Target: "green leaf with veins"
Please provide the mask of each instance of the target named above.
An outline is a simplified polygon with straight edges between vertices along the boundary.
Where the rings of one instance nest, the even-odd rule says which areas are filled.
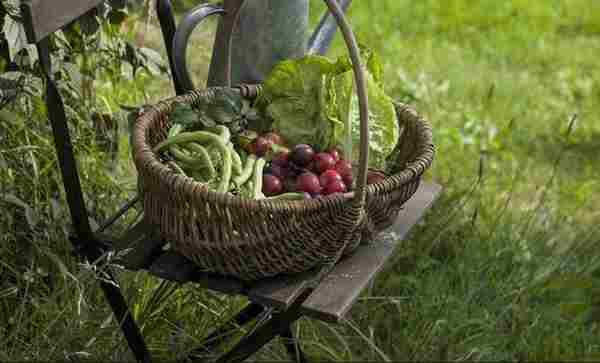
[[[174,105],[174,106],[169,116],[172,123],[182,125],[184,129],[192,129],[194,125],[198,124],[198,115],[191,106],[191,105],[183,103],[178,103]]]
[[[176,104],[171,114],[172,122],[183,125],[185,130],[189,131],[209,129],[221,124],[228,127],[232,134],[236,134],[242,131],[246,128],[248,121],[253,121],[257,119],[257,113],[251,106],[249,101],[243,98],[236,90],[225,88],[218,88],[213,90],[213,97],[205,98],[200,99],[195,105],[180,104]]]

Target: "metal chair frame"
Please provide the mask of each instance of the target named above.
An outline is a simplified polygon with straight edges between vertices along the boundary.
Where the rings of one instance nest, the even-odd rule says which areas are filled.
[[[49,6],[50,0],[27,0],[21,6],[25,28],[29,42],[36,45],[45,82],[45,99],[52,128],[55,145],[74,230],[70,238],[76,254],[91,262],[100,260],[115,247],[112,238],[104,236],[103,232],[112,225],[139,201],[136,197],[126,203],[119,211],[109,218],[95,231],[91,228],[83,194],[63,101],[53,76],[48,37],[53,32],[62,28],[99,4],[102,0],[52,0],[52,10]],[[290,326],[306,313],[302,306],[311,294],[312,290],[305,290],[295,296],[295,300],[284,309],[277,310],[267,305],[255,302],[251,302],[227,323],[217,328],[206,338],[204,348],[196,350],[189,355],[189,360],[202,359],[202,352],[221,342],[220,337],[242,325],[262,316],[253,332],[244,337],[228,352],[215,360],[219,362],[233,362],[243,361],[277,336],[285,338],[284,344],[292,359],[301,362],[307,362],[305,355],[296,343]],[[107,267],[105,272],[108,279],[99,280],[100,286],[117,319],[120,323],[120,327],[136,359],[141,362],[151,362],[151,355],[138,326],[134,320],[119,286],[117,276]],[[174,68],[173,39],[177,29],[173,10],[169,0],[156,0],[156,9],[162,32],[172,74],[175,93],[182,94],[189,90],[180,81]],[[311,48],[321,53],[325,52],[333,35],[329,34],[313,40]],[[331,27],[331,21],[324,17],[319,27]],[[185,21],[199,23],[198,19],[189,18]],[[41,17],[40,13],[47,11],[51,13]],[[344,7],[348,5],[349,1],[344,1]],[[181,26],[191,26],[187,23]]]

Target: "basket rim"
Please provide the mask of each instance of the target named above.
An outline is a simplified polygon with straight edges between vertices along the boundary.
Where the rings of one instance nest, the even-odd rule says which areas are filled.
[[[183,185],[188,184],[190,188],[184,188],[192,197],[196,192],[205,193],[207,199],[216,200],[234,207],[239,207],[263,210],[276,213],[291,209],[309,212],[320,209],[323,204],[350,203],[353,199],[354,192],[324,196],[314,199],[293,200],[261,199],[252,199],[228,193],[223,193],[209,189],[206,185],[195,180],[191,177],[175,173],[159,160],[158,156],[149,144],[146,136],[152,122],[155,118],[168,113],[174,103],[193,103],[200,99],[208,96],[212,90],[228,88],[219,86],[195,90],[182,95],[171,97],[149,106],[145,111],[136,118],[133,129],[132,146],[134,157],[134,162],[138,171],[138,179],[140,168],[147,172],[152,169],[161,177],[172,179],[171,184]],[[389,175],[383,180],[374,184],[367,185],[365,190],[367,198],[377,194],[387,193],[401,185],[409,183],[420,177],[432,164],[435,152],[430,124],[410,105],[397,101],[393,101],[396,112],[397,121],[403,116],[416,124],[420,132],[415,132],[419,139],[415,141],[416,153],[415,157],[408,161],[403,169],[397,173]],[[229,89],[241,91],[238,87]]]

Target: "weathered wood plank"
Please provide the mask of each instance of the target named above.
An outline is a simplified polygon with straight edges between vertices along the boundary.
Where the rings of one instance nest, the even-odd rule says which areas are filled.
[[[154,275],[170,281],[175,281],[181,283],[193,282],[205,288],[227,294],[240,294],[245,292],[246,288],[242,282],[233,278],[203,272],[192,262],[183,256],[173,251],[168,251],[156,259],[148,269],[150,273]]]
[[[302,307],[303,311],[306,315],[327,321],[338,322],[351,306],[361,292],[383,266],[392,253],[397,242],[405,238],[412,227],[418,222],[440,193],[441,189],[440,185],[429,183],[422,183],[413,197],[405,204],[405,208],[401,211],[395,223],[385,231],[381,233],[378,239],[371,244],[362,246],[351,256],[341,261],[321,285],[307,298]],[[259,282],[254,288],[249,291],[248,296],[251,301],[283,309],[287,309],[304,290],[308,281],[314,277],[314,272],[310,271],[295,277],[279,277]]]
[[[429,183],[421,183],[420,187],[411,199],[405,204],[405,208],[401,211],[395,223],[385,231],[380,234],[372,244],[360,246],[353,255],[346,259],[342,260],[326,278],[313,292],[302,305],[302,310],[306,315],[322,320],[332,322],[339,322],[351,307],[359,296],[369,283],[383,267],[388,259],[393,253],[399,241],[405,238],[412,227],[416,225],[440,194],[442,188],[438,185]]]
[[[30,21],[34,32],[28,34],[28,40],[32,43],[40,41],[53,32],[62,28],[66,25],[100,4],[103,0],[25,0],[22,5],[31,15]]]
[[[167,243],[154,232],[152,228],[143,219],[130,229],[120,239],[113,243],[112,250],[121,257],[116,259],[115,263],[122,264],[127,270],[137,270],[146,269],[151,274],[164,279],[181,283],[194,282],[206,288],[228,294],[239,294],[246,290],[244,285],[237,280],[213,274],[204,273],[193,263],[183,256],[173,251],[163,251],[163,246]]]

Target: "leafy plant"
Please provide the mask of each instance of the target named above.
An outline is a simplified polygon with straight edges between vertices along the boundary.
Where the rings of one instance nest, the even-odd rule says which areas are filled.
[[[1,0],[0,5],[0,115],[0,206],[6,211],[0,219],[2,259],[0,263],[0,334],[11,343],[32,334],[34,319],[23,322],[21,318],[31,314],[65,286],[77,286],[80,295],[74,299],[90,298],[94,294],[83,296],[84,283],[68,240],[70,220],[43,96],[44,82],[36,49],[26,43],[19,11],[19,2],[15,0]],[[81,179],[93,229],[122,203],[133,188],[123,179],[131,176],[131,169],[119,162],[119,144],[125,144],[118,130],[125,129],[125,115],[118,108],[107,106],[122,103],[121,92],[109,93],[109,97],[95,93],[107,83],[114,90],[126,87],[127,103],[142,104],[144,92],[140,81],[166,72],[165,63],[156,51],[134,45],[134,33],[138,30],[128,22],[131,16],[127,1],[108,1],[49,38],[54,77],[64,102]],[[15,346],[9,346],[4,354],[8,354]],[[68,281],[60,282],[61,275]]]

